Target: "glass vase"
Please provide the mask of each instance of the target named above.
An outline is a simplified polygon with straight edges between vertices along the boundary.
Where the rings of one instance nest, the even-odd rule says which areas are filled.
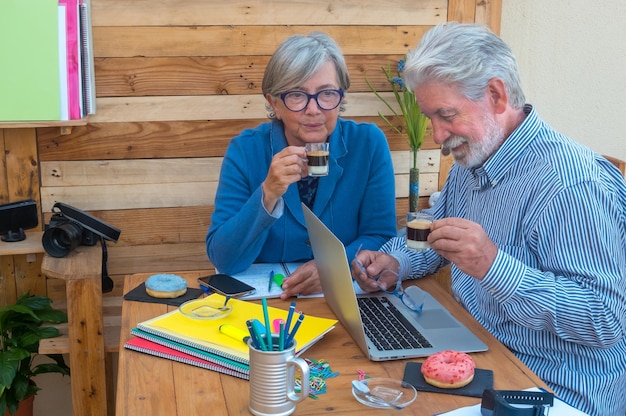
[[[419,168],[415,167],[416,168],[410,168],[409,194],[409,212],[418,212],[419,196]]]

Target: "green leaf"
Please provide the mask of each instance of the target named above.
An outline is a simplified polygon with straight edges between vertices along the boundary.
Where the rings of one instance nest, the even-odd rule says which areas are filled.
[[[68,319],[67,314],[63,311],[50,308],[46,308],[39,311],[37,313],[38,318],[42,321],[55,324],[62,323],[67,323]]]
[[[6,410],[15,412],[20,401],[36,394],[39,389],[32,381],[32,377],[36,374],[56,372],[66,375],[70,374],[69,368],[65,363],[61,354],[49,355],[55,362],[33,365],[33,359],[38,353],[38,349],[41,339],[50,338],[59,335],[59,330],[52,326],[46,326],[45,323],[60,323],[67,322],[67,314],[51,307],[52,302],[49,298],[42,296],[33,296],[27,293],[19,297],[15,304],[0,308],[0,415],[4,415]]]
[[[19,361],[15,360],[4,360],[0,355],[0,387],[5,388],[10,388],[13,380],[14,379],[18,369]]]
[[[29,379],[18,373],[16,376],[11,389],[12,389],[14,396],[17,401],[23,401],[27,396],[29,385]]]
[[[390,122],[386,116],[379,112],[379,117],[398,134],[406,134],[408,144],[413,153],[413,169],[417,164],[417,153],[423,144],[428,118],[422,113],[420,108],[415,99],[414,93],[410,91],[402,84],[402,88],[394,81],[390,65],[381,68],[388,82],[389,82],[397,104],[401,111],[403,122],[403,132]],[[380,94],[366,77],[366,83],[370,89],[380,101],[384,103],[394,116],[398,116],[397,112]],[[401,78],[401,73],[397,72],[397,78]]]
[[[18,362],[30,356],[31,355],[29,351],[23,348],[19,347],[13,347],[10,349],[0,351],[0,368],[4,362]]]
[[[65,366],[58,365],[53,363],[43,363],[39,364],[33,368],[33,376],[40,374],[49,373],[60,373],[64,375],[70,375],[69,367]]]

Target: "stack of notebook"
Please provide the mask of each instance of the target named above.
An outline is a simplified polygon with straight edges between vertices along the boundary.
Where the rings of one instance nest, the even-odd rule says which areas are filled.
[[[140,323],[130,332],[135,336],[125,343],[125,348],[177,361],[245,379],[249,378],[249,361],[248,344],[221,333],[218,328],[225,323],[247,332],[246,321],[255,318],[262,322],[264,321],[263,309],[261,305],[247,301],[232,299],[228,303],[233,309],[227,316],[217,319],[194,319],[183,314],[179,309]],[[320,339],[335,326],[336,320],[317,317],[306,314],[295,337],[297,354],[301,353]],[[278,319],[287,320],[288,311],[269,306],[268,310],[271,321]],[[207,304],[223,303],[223,297],[217,293],[205,298]]]

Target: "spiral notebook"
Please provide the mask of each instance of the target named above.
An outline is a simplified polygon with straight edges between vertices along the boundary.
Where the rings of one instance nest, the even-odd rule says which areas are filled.
[[[296,269],[304,263],[292,262],[286,263],[254,263],[247,269],[241,272],[231,275],[234,277],[254,287],[255,289],[254,293],[242,297],[239,299],[248,300],[252,300],[264,298],[277,298],[281,295],[283,291],[281,287],[273,281],[270,284],[270,272],[283,274],[285,278],[289,277]]]
[[[232,298],[229,303],[233,310],[226,316],[219,319],[194,319],[186,316],[178,309],[143,322],[138,324],[136,329],[177,343],[226,358],[230,360],[245,364],[249,364],[249,354],[248,345],[221,333],[218,328],[223,324],[228,324],[248,333],[246,321],[255,318],[264,323],[263,309],[260,304]],[[318,317],[309,315],[304,311],[305,317],[294,337],[296,344],[296,354],[300,353],[318,341],[328,332],[334,328],[337,320]],[[273,307],[268,307],[270,321],[277,319],[287,320],[288,311]],[[203,299],[209,304],[223,304],[225,298],[217,293]]]
[[[220,355],[209,352],[199,349],[165,338],[145,332],[137,328],[132,328],[131,334],[149,341],[180,352],[194,356],[202,360],[211,362],[233,370],[237,372],[248,374],[249,372],[249,366],[244,363],[226,358]]]
[[[80,59],[81,65],[82,85],[84,93],[83,96],[83,110],[85,114],[95,114],[96,110],[95,73],[93,46],[93,38],[91,20],[91,7],[90,0],[81,0],[79,3],[79,10],[81,55]]]
[[[196,351],[196,354],[191,354],[184,351],[192,351],[184,348],[171,348],[168,346],[160,343],[154,342],[149,339],[136,336],[125,343],[124,347],[128,349],[171,360],[234,376],[243,379],[249,379],[249,367],[241,364],[237,365],[234,363],[227,364],[227,361],[217,359],[211,360],[200,358],[201,354]]]

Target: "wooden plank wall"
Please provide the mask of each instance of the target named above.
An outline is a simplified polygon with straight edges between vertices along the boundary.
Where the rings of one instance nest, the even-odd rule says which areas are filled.
[[[378,123],[387,135],[393,154],[399,217],[407,210],[409,152],[405,139],[384,125],[376,114],[386,109],[367,87],[366,78],[380,91],[390,91],[380,67],[397,62],[431,26],[444,21],[482,22],[499,32],[501,0],[397,0],[382,2],[374,0],[309,1],[277,0],[186,1],[166,0],[91,0],[97,100],[97,113],[82,126],[72,127],[70,134],[58,127],[0,129],[3,148],[3,202],[34,197],[40,204],[42,224],[48,222],[54,201],[61,201],[81,209],[123,230],[118,243],[108,243],[109,271],[117,284],[113,294],[120,294],[122,275],[138,272],[160,272],[211,268],[203,243],[210,221],[221,159],[230,139],[243,129],[267,120],[260,87],[265,65],[277,45],[288,36],[322,30],[337,40],[346,57],[352,80],[344,117]],[[13,294],[28,290],[47,293],[54,298],[64,298],[62,283],[51,278],[46,285],[38,268],[42,258],[28,262],[14,255],[10,261],[2,257],[0,291]],[[437,146],[429,137],[420,153],[420,193],[425,207],[427,196],[441,187],[452,160],[441,157]]]

